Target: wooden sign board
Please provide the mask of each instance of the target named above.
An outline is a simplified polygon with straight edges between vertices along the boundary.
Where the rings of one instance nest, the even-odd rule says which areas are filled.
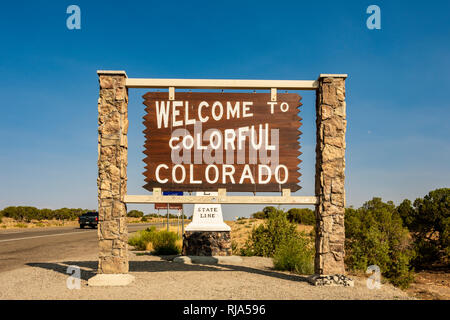
[[[284,189],[289,189],[293,192],[300,189],[299,182],[300,175],[298,171],[300,151],[299,142],[301,119],[298,115],[301,97],[292,93],[277,93],[277,101],[271,101],[270,93],[223,93],[177,92],[174,100],[169,100],[167,92],[149,92],[143,96],[147,114],[144,116],[145,134],[145,184],[144,188],[150,191],[154,188],[160,188],[165,191],[217,191],[220,187],[232,192],[278,192]]]

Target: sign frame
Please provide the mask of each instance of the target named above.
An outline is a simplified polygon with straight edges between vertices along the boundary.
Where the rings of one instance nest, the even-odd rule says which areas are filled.
[[[175,100],[175,88],[184,89],[247,89],[270,90],[272,102],[277,100],[277,90],[312,90],[316,91],[319,87],[319,80],[258,80],[204,79],[159,79],[131,78],[125,77],[125,84],[126,88],[144,88],[148,89],[167,88],[169,92],[169,100]],[[307,205],[317,205],[319,201],[317,196],[291,196],[291,189],[281,189],[281,196],[228,196],[226,189],[222,188],[217,189],[219,196],[180,196],[182,197],[163,196],[161,188],[153,188],[153,195],[124,195],[122,200],[126,203],[135,204],[142,204],[162,202],[169,203],[178,203],[193,204],[197,203],[204,204],[284,204]],[[347,77],[346,73],[345,75],[332,75],[337,76]]]

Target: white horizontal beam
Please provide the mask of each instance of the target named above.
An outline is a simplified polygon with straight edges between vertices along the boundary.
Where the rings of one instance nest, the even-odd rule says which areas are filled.
[[[124,195],[124,203],[142,204],[155,203],[172,203],[195,204],[280,204],[313,205],[317,204],[317,198],[314,196],[178,196],[144,195]]]
[[[166,88],[173,87],[183,89],[270,89],[275,88],[281,90],[316,90],[318,87],[318,80],[248,80],[216,79],[155,79],[133,78],[126,78],[126,86],[129,88]]]

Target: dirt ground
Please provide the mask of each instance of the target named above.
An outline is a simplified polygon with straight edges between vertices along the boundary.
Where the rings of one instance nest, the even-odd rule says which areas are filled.
[[[97,258],[95,254],[72,260],[29,264],[24,268],[0,273],[0,299],[169,299],[187,299],[191,300],[204,299],[247,299],[256,300],[279,299],[319,299],[371,299],[411,299],[406,293],[388,284],[383,285],[380,289],[367,289],[365,278],[355,278],[355,287],[316,287],[309,284],[306,277],[273,270],[271,259],[258,257],[243,257],[243,263],[232,265],[211,265],[185,264],[169,261],[159,256],[140,255],[130,252],[130,274],[136,277],[133,283],[125,287],[87,287],[87,280],[94,275],[97,267]],[[67,284],[69,276],[67,269],[69,265],[79,266],[81,270],[81,289],[68,289]]]
[[[419,299],[430,300],[450,300],[450,273],[442,271],[421,271],[416,273],[415,280],[406,291],[409,294]]]

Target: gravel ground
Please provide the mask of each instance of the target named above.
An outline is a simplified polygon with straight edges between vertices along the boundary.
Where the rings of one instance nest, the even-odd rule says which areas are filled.
[[[86,256],[75,261],[66,261],[30,264],[23,268],[0,273],[0,299],[158,299],[254,299],[259,300],[274,299],[411,299],[403,291],[385,283],[380,290],[370,290],[366,288],[365,279],[355,278],[355,287],[351,288],[337,287],[315,287],[306,282],[306,277],[275,271],[271,269],[272,264],[271,259],[256,257],[243,257],[243,262],[238,265],[203,265],[175,263],[156,256],[144,255],[138,256],[131,251],[130,256],[130,273],[135,276],[135,281],[127,287],[87,287],[87,279],[95,275],[97,264],[95,255]],[[66,271],[69,265],[78,265],[81,269],[81,289],[69,290],[65,284],[69,275]]]

